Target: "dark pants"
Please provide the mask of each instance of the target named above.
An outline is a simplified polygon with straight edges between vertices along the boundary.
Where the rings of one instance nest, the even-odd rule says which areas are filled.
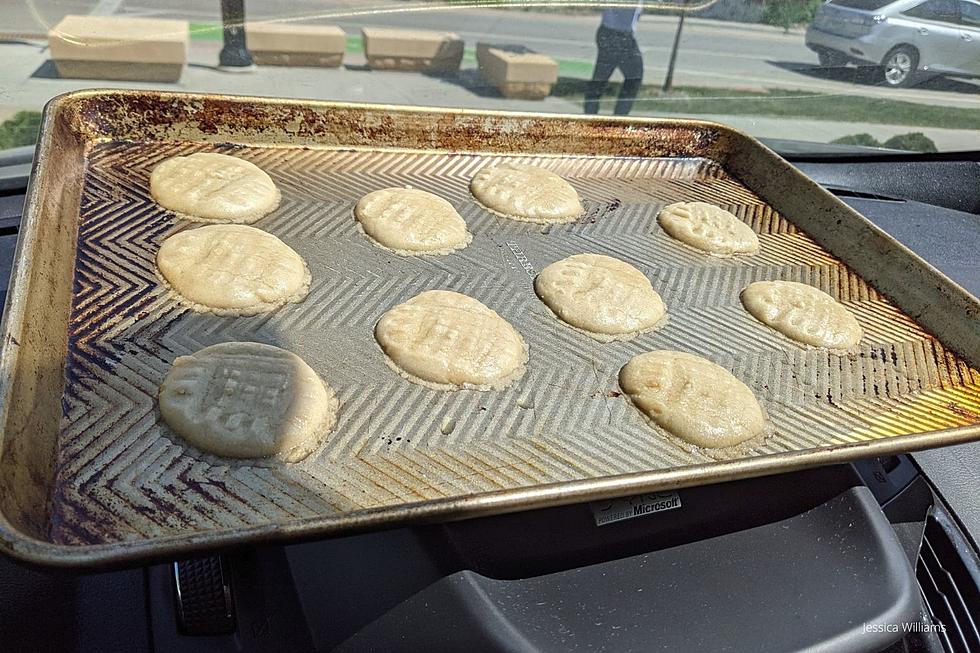
[[[618,67],[625,78],[617,100],[614,113],[618,115],[627,115],[631,109],[642,81],[643,73],[643,64],[642,55],[635,38],[631,32],[624,32],[600,26],[596,34],[598,53],[592,79],[589,83],[585,98],[585,114],[597,114],[599,109],[599,101],[614,70]]]

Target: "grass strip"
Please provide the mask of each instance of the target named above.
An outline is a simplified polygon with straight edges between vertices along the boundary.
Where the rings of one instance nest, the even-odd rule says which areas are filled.
[[[747,115],[804,119],[827,120],[839,123],[865,123],[949,128],[954,129],[980,129],[980,110],[961,107],[948,107],[868,96],[832,94],[772,88],[763,90],[726,89],[684,86],[677,87],[668,94],[663,94],[659,86],[644,84],[639,93],[635,109],[652,112],[669,112],[675,114],[702,114]],[[582,101],[588,80],[562,76],[551,93],[572,101]],[[605,97],[614,97],[619,91],[620,83],[612,81],[606,89]]]

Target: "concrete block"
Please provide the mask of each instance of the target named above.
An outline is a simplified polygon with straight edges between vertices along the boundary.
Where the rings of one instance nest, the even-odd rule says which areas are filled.
[[[478,43],[476,52],[479,71],[485,81],[498,89],[503,96],[508,98],[541,99],[549,95],[558,77],[558,66],[556,61],[549,57],[535,52],[523,46]]]
[[[257,23],[246,23],[246,41],[255,63],[261,65],[337,67],[341,65],[346,48],[346,34],[340,27],[331,25],[308,25],[289,23]]]
[[[173,82],[179,79],[187,60],[189,38],[187,21],[115,16],[90,16],[68,15],[48,32],[49,51],[60,76],[68,78]]]
[[[367,64],[374,69],[420,71],[438,73],[450,73],[458,71],[463,54],[464,44],[458,35],[448,32],[387,28],[361,28]]]

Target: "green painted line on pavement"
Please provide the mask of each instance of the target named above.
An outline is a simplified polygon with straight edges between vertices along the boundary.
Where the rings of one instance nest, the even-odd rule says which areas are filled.
[[[189,26],[189,35],[192,40],[211,41],[219,41],[223,39],[223,33],[222,26],[217,23],[209,23],[191,22]]]
[[[593,62],[579,59],[557,59],[558,65],[558,73],[560,77],[582,77],[587,78],[591,76],[593,69]]]

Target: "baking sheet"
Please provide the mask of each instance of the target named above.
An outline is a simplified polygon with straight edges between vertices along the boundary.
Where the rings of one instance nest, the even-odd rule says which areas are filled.
[[[713,159],[705,156],[633,156],[412,151],[316,144],[248,145],[178,139],[144,141],[104,139],[87,146],[79,205],[61,416],[56,439],[46,542],[58,552],[84,550],[90,559],[122,559],[255,539],[281,538],[497,512],[643,489],[674,487],[869,455],[873,444],[907,448],[935,443],[936,435],[914,442],[900,436],[940,431],[948,441],[975,437],[980,415],[980,375],[865,281]],[[157,206],[148,196],[148,172],[166,157],[200,151],[224,152],[250,160],[270,174],[284,195],[279,210],[252,225],[275,234],[303,256],[314,275],[309,298],[267,315],[239,318],[194,313],[173,300],[155,278],[153,259],[163,238],[194,225]],[[203,454],[170,433],[159,417],[154,396],[173,359],[216,342],[255,339],[299,353],[337,392],[341,403],[339,423],[323,446],[299,464],[235,462]],[[531,350],[528,371],[521,381],[501,392],[439,392],[406,382],[387,367],[373,337],[373,326],[384,311],[426,289],[447,288],[473,296],[498,312],[521,332]],[[653,429],[618,391],[616,373],[633,355],[653,349],[675,349],[700,354],[726,367],[750,386],[770,416],[775,431],[764,444],[731,461],[677,446]],[[602,344],[557,322],[533,293],[533,275],[553,261],[585,251],[624,259],[647,274],[669,308],[666,326],[628,342]],[[378,188],[404,185],[438,193],[457,207],[475,237],[468,249],[443,257],[402,257],[375,246],[359,232],[350,212],[358,197]],[[801,280],[832,294],[854,312],[866,333],[858,353],[842,356],[797,345],[757,322],[742,309],[737,294],[753,280]],[[477,170],[505,159],[542,165],[565,177],[581,195],[587,215],[572,225],[532,225],[494,217],[471,201],[467,183]],[[760,254],[723,260],[704,256],[668,238],[654,221],[662,205],[687,199],[718,203],[749,223],[760,234]]]

